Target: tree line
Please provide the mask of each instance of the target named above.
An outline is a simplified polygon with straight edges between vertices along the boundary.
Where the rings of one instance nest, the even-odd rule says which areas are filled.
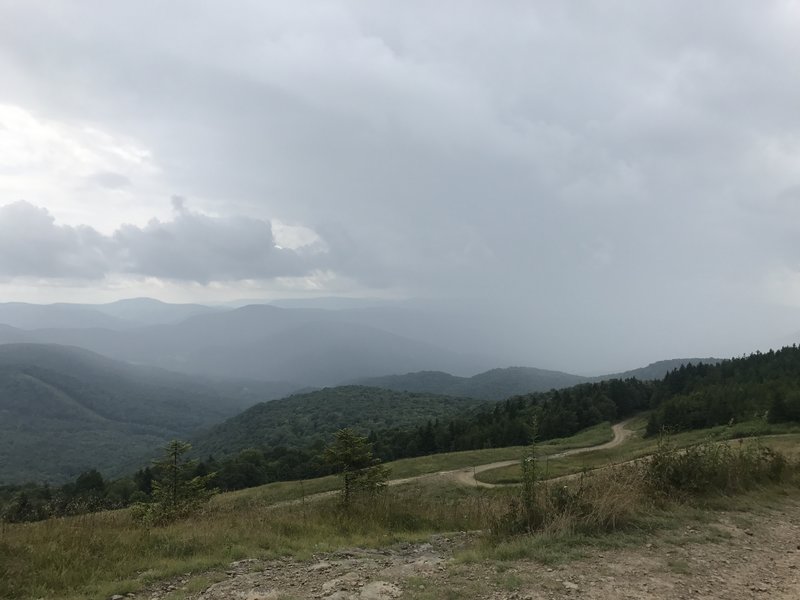
[[[800,421],[800,348],[795,345],[766,353],[757,352],[748,356],[724,361],[714,365],[709,364],[685,365],[668,373],[655,389],[653,400],[654,410],[651,414],[647,429],[648,434],[654,434],[664,429],[675,431],[690,430],[759,419],[774,423]]]

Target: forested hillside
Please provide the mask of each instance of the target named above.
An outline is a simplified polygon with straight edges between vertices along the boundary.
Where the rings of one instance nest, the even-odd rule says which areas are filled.
[[[430,420],[450,418],[486,403],[479,400],[417,393],[399,392],[361,386],[342,386],[317,391],[259,404],[194,438],[192,442],[197,454],[221,456],[229,455],[247,448],[301,448],[328,443],[332,433],[344,427],[352,427],[363,432],[413,426]]]
[[[261,382],[219,381],[181,375],[147,367],[138,367],[117,362],[78,348],[31,344],[0,345],[0,482],[37,481],[64,481],[91,467],[96,467],[107,473],[118,473],[127,465],[129,469],[143,460],[167,439],[186,437],[198,429],[218,422],[262,400],[287,393],[286,388]]]
[[[618,421],[650,407],[655,384],[631,379],[582,384],[566,389],[514,397],[472,413],[447,420],[432,421],[412,429],[395,429],[373,433],[372,437],[379,457],[391,459],[443,452],[530,444],[535,434],[538,441],[568,436],[605,421]]]
[[[702,364],[684,366],[669,373],[659,385],[653,399],[655,409],[648,425],[648,432],[655,433],[663,427],[678,430],[695,429],[761,417],[773,422],[800,421],[800,349],[796,345],[765,353],[756,352],[750,356],[723,361],[716,365]]]

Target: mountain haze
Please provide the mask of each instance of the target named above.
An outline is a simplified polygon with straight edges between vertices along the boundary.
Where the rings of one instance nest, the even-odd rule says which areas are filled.
[[[378,313],[370,309],[331,310],[313,309],[285,309],[267,305],[249,305],[237,309],[201,311],[176,323],[162,323],[125,329],[92,326],[83,328],[71,327],[42,328],[30,330],[13,327],[0,327],[0,343],[19,342],[44,343],[78,346],[118,360],[154,366],[185,373],[297,382],[297,387],[333,385],[365,376],[376,376],[391,372],[436,369],[465,374],[483,370],[493,365],[490,358],[458,351],[400,333],[417,317],[400,309]],[[377,325],[382,322],[389,323],[388,329]],[[195,307],[179,309],[194,312]]]

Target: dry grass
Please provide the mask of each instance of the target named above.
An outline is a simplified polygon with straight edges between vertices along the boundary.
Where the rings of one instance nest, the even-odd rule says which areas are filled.
[[[0,550],[0,598],[57,598],[67,600],[82,598],[104,598],[140,589],[149,583],[183,573],[205,571],[245,557],[265,558],[289,555],[308,559],[312,554],[352,546],[378,547],[405,540],[422,540],[435,532],[484,528],[487,500],[473,489],[421,487],[409,485],[357,505],[349,512],[343,512],[334,497],[276,508],[253,502],[241,505],[218,501],[191,519],[159,528],[146,529],[134,523],[128,511],[113,511],[27,524],[3,526]]]

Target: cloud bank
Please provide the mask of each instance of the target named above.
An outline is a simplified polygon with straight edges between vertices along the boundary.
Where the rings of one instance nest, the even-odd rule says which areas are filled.
[[[521,363],[612,371],[668,355],[743,352],[798,328],[800,261],[800,80],[791,68],[800,62],[800,5],[793,0],[727,1],[724,11],[688,0],[559,2],[415,1],[396,3],[325,0],[294,3],[239,2],[235,8],[185,1],[130,4],[6,3],[0,29],[0,205],[24,200],[46,209],[4,208],[4,218],[30,227],[30,240],[13,226],[1,242],[5,276],[76,277],[92,282],[113,271],[183,282],[202,299],[197,282],[268,280],[274,293],[291,292],[299,279],[325,272],[306,287],[315,294],[384,294],[430,298],[482,314],[519,353]],[[282,244],[278,222],[315,233],[322,241],[312,249]],[[196,212],[171,211],[163,198],[189,196]],[[13,282],[0,291],[13,296]]]
[[[170,221],[151,220],[146,226],[124,225],[110,235],[105,235],[88,226],[59,225],[46,209],[21,201],[0,207],[0,277],[20,277],[97,280],[112,274],[128,274],[204,284],[214,281],[230,281],[299,276],[325,267],[326,255],[317,247],[296,250],[280,247],[276,244],[269,221],[243,217],[218,217],[205,215],[187,209],[182,200],[176,198],[174,216]]]

